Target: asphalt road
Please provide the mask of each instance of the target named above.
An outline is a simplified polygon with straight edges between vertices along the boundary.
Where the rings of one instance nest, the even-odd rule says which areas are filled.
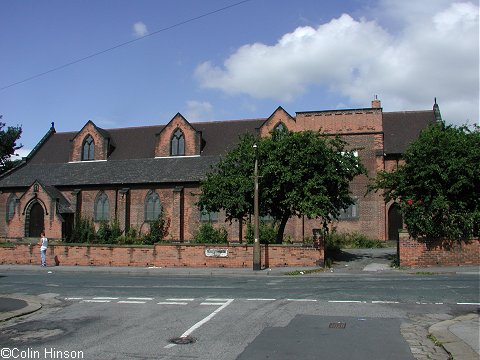
[[[400,334],[400,327],[411,314],[453,314],[476,310],[479,299],[478,276],[470,274],[324,274],[312,277],[258,276],[169,276],[52,272],[11,272],[0,274],[0,294],[23,293],[51,300],[50,305],[25,319],[19,319],[0,328],[0,342],[2,348],[17,349],[32,358],[47,359],[56,351],[73,357],[89,359],[361,359],[412,359],[408,345]],[[193,343],[178,346],[170,341],[175,338],[190,339]]]

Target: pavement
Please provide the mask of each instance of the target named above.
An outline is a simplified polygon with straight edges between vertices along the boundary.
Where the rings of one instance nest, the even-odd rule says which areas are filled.
[[[293,276],[340,276],[348,274],[365,274],[365,272],[393,272],[409,274],[424,273],[433,274],[444,273],[463,273],[480,275],[479,266],[437,267],[406,269],[396,269],[385,266],[384,261],[366,263],[358,267],[337,263],[330,269],[322,269],[317,267],[273,268],[254,271],[250,268],[219,268],[153,267],[119,267],[85,266],[54,266],[42,268],[37,265],[0,265],[0,273],[11,271],[66,272],[95,272],[129,274],[169,275],[182,276]],[[442,316],[417,316],[400,331],[409,344],[415,359],[447,359],[476,360],[480,359],[479,339],[480,339],[479,331],[480,325],[478,312],[452,318],[448,315]],[[4,295],[0,294],[0,323],[11,319],[29,314],[42,308],[42,297],[14,294]],[[436,353],[435,346],[441,345],[448,354],[442,354]],[[430,339],[428,344],[424,343],[427,335]]]

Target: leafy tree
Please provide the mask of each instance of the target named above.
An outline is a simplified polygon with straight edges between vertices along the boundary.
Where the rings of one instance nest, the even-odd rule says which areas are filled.
[[[17,144],[17,140],[20,138],[22,131],[21,127],[8,127],[6,131],[2,129],[7,125],[0,121],[0,175],[5,172],[14,167],[17,162],[10,160],[11,156],[14,155],[16,150],[21,149],[22,145]],[[0,120],[2,117],[0,114]]]
[[[202,193],[198,204],[208,211],[226,210],[227,220],[235,218],[240,220],[253,212],[253,177],[255,154],[253,147],[254,142],[258,145],[260,204],[261,215],[270,215],[278,222],[276,242],[282,243],[286,223],[291,216],[306,216],[310,218],[322,217],[325,223],[337,218],[341,210],[354,203],[349,192],[349,183],[357,175],[365,173],[365,169],[353,152],[346,150],[346,143],[337,137],[325,137],[319,133],[307,132],[274,132],[271,137],[258,139],[250,135],[243,136],[238,146],[227,154],[202,184]]]
[[[201,209],[210,212],[217,212],[222,209],[225,210],[226,220],[231,222],[235,219],[239,220],[240,227],[243,220],[248,214],[253,214],[253,201],[254,195],[253,182],[253,166],[255,159],[255,154],[253,150],[253,146],[256,141],[255,137],[250,134],[245,134],[240,137],[240,142],[237,147],[228,152],[225,156],[207,176],[201,185],[202,191],[198,204]]]
[[[450,239],[467,238],[478,233],[478,225],[480,221],[480,132],[477,126],[473,131],[464,126],[458,127],[447,125],[441,122],[432,125],[422,131],[418,139],[409,147],[404,155],[405,164],[393,172],[380,172],[370,188],[374,190],[383,190],[386,201],[391,200],[399,202],[401,211],[409,233],[413,237],[439,238]]]
[[[263,211],[276,219],[279,224],[276,242],[281,244],[287,220],[292,216],[300,216],[304,215],[310,218],[321,218],[327,223],[334,219],[338,219],[341,210],[354,203],[349,190],[350,181],[355,177],[367,172],[353,151],[346,150],[347,143],[337,137],[326,137],[318,132],[304,131],[300,132],[273,133],[271,137],[263,139],[260,146],[261,154],[261,190],[260,194]]]

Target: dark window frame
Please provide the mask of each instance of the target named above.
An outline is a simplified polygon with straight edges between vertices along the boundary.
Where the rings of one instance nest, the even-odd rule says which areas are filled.
[[[8,197],[6,205],[6,221],[9,222],[14,218],[16,211],[16,207],[18,198],[17,198],[16,194],[12,194]]]
[[[145,222],[151,222],[157,220],[161,216],[162,212],[162,205],[160,200],[160,196],[154,191],[149,191],[146,196],[145,198],[144,209],[144,218]],[[158,214],[157,211],[156,206],[158,203]]]
[[[91,161],[95,159],[95,142],[92,136],[90,134],[85,137],[85,138],[82,144],[82,161]]]
[[[183,132],[180,128],[176,128],[172,135],[170,142],[170,155],[173,156],[184,156],[185,154],[185,136]]]
[[[108,196],[105,192],[101,191],[97,196],[95,200],[94,209],[94,219],[96,222],[109,221],[110,219],[110,209]]]

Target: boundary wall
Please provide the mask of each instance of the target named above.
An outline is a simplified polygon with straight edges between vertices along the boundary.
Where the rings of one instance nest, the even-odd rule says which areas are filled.
[[[470,265],[480,265],[480,239],[476,238],[469,240],[418,240],[412,239],[406,231],[402,231],[400,234],[399,244],[400,266],[409,267],[451,266]]]
[[[151,246],[122,246],[81,244],[73,245],[66,245],[50,244],[47,250],[47,265],[90,266],[100,266],[183,267],[202,268],[206,267],[243,268],[253,267],[253,245],[238,245],[158,244]],[[307,247],[291,245],[261,245],[261,256],[262,266],[266,268],[272,267],[319,266],[324,266],[324,252],[323,247]],[[36,244],[19,243],[8,246],[0,246],[0,264],[40,264],[40,246]]]

